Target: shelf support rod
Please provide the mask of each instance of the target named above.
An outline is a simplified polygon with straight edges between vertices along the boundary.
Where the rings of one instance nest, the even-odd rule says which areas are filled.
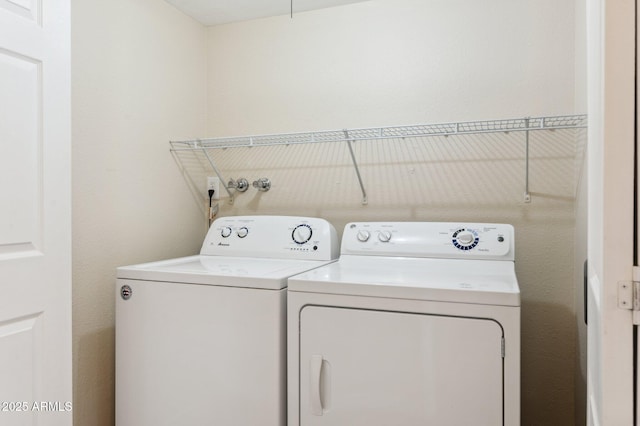
[[[352,161],[354,166],[355,170],[362,193],[362,205],[368,205],[368,199],[363,183],[355,155],[353,149],[352,145],[352,141],[349,137],[348,130],[344,128],[343,130]]]
[[[229,189],[222,176],[220,172],[216,166],[213,160],[208,153],[205,147],[202,147],[202,151],[210,164],[213,170],[217,176],[221,184],[229,196],[229,204],[233,204],[234,199],[233,195]]]
[[[530,117],[525,117],[524,122],[525,120],[525,129],[526,127],[525,134],[525,182],[524,203],[531,203],[531,196],[529,190],[529,165],[530,161],[529,150],[529,129]]]

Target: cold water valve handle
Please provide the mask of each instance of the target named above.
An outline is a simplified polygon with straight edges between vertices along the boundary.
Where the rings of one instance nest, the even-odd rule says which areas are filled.
[[[262,192],[265,192],[269,190],[271,186],[271,181],[267,178],[261,178],[253,182],[252,186]]]

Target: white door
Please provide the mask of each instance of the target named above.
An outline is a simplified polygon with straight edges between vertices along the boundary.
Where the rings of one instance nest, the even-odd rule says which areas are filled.
[[[69,0],[0,0],[0,328],[0,424],[4,426],[25,425],[71,425],[71,281],[70,108],[70,21]]]
[[[588,95],[589,99],[588,172],[588,351],[587,417],[589,426],[633,425],[633,328],[631,311],[620,309],[617,300],[619,283],[631,281],[634,261],[634,130],[635,108],[635,0],[588,0],[587,14],[588,50]]]
[[[395,425],[416,426],[427,425],[450,426],[470,425],[479,426],[503,425],[503,384],[502,327],[494,320],[312,306],[303,308],[300,318],[300,426],[384,426]]]

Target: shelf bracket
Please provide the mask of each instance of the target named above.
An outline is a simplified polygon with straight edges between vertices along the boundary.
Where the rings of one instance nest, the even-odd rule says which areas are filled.
[[[343,130],[349,151],[355,170],[361,190],[362,194],[362,205],[368,205],[368,200],[365,188],[364,187],[362,179],[352,145],[352,141],[349,136],[348,129],[343,129]]]
[[[210,164],[213,170],[219,179],[220,183],[223,187],[229,196],[229,204],[233,204],[234,200],[234,196],[229,189],[215,163],[209,154],[204,146],[201,147],[202,151]],[[197,148],[197,142],[195,146]]]
[[[531,203],[531,195],[529,191],[529,165],[530,161],[529,152],[529,129],[530,117],[525,117],[524,122],[525,120],[525,128],[526,126],[525,135],[525,186],[524,199],[524,203]]]

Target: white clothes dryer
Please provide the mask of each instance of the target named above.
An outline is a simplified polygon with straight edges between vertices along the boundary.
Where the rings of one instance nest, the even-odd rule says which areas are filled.
[[[332,262],[338,255],[337,231],[327,221],[315,218],[271,216],[222,217],[213,223],[203,243],[200,255],[118,268],[116,298],[116,425],[121,426],[191,426],[214,425],[237,426],[282,426],[286,424],[286,285],[288,277]]]
[[[516,426],[520,424],[520,294],[514,267],[514,231],[511,225],[489,224],[379,222],[347,224],[343,236],[339,261],[290,278],[288,286],[288,426],[427,426]]]

